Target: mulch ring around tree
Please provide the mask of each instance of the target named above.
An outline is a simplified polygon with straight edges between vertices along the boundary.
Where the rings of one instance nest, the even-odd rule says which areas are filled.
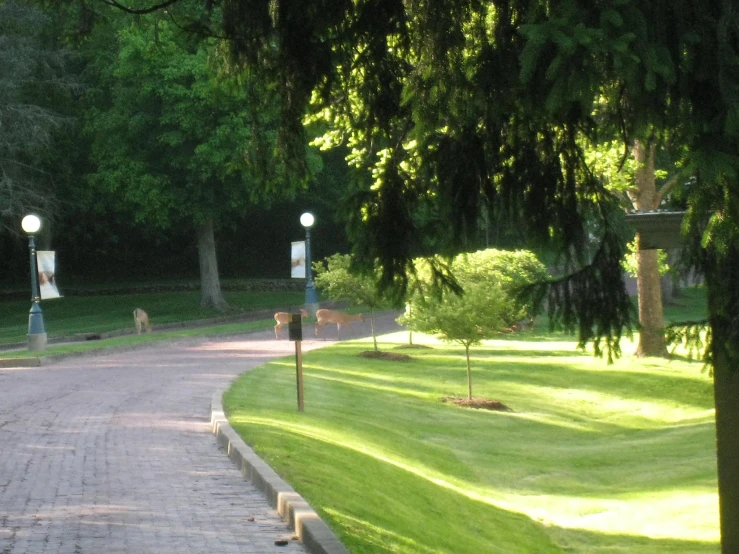
[[[359,354],[360,357],[372,359],[379,359],[383,360],[392,361],[408,362],[413,360],[412,357],[405,354],[394,353],[379,351],[364,351]]]
[[[480,398],[474,398],[470,399],[465,397],[444,397],[441,402],[450,402],[460,406],[479,409],[484,409],[494,411],[514,412],[514,410],[499,401]]]

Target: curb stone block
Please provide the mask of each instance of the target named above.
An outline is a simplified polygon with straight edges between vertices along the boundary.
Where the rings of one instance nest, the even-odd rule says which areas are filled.
[[[32,357],[28,358],[0,358],[0,368],[18,368],[39,367],[43,364],[41,358],[37,357]]]
[[[301,496],[293,489],[238,436],[228,423],[222,405],[223,390],[213,393],[211,405],[211,427],[218,440],[241,473],[261,490],[272,506],[293,529],[308,552],[312,554],[350,554],[327,525]]]

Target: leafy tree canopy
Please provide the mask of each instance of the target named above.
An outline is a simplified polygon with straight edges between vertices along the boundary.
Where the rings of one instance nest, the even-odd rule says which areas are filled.
[[[262,113],[250,111],[247,96],[250,90],[237,82],[218,78],[209,61],[217,47],[212,41],[200,41],[186,35],[166,20],[129,22],[117,33],[119,49],[114,62],[107,67],[102,86],[97,92],[97,107],[88,113],[88,133],[94,138],[93,155],[99,166],[92,180],[107,191],[120,191],[128,202],[137,207],[136,214],[139,219],[156,221],[164,227],[182,221],[190,222],[216,218],[262,196],[270,187],[270,175],[274,175],[264,153],[267,145],[258,143],[252,131],[253,125],[263,125],[270,112],[268,105]]]
[[[323,143],[347,141],[357,168],[354,235],[359,260],[381,260],[384,284],[405,283],[414,257],[431,252],[462,250],[483,204],[505,214],[531,238],[559,248],[573,271],[550,290],[549,306],[567,324],[578,323],[582,341],[603,335],[607,349],[617,348],[617,340],[633,320],[617,263],[625,251],[614,216],[615,199],[589,169],[582,148],[582,137],[615,136],[627,143],[645,134],[674,129],[673,141],[687,146],[684,164],[689,173],[701,176],[691,195],[691,227],[705,238],[703,245],[718,256],[739,237],[728,190],[737,185],[739,118],[739,70],[737,66],[737,14],[730,2],[696,2],[685,0],[659,4],[624,1],[593,3],[585,0],[493,2],[389,1],[380,3],[327,0],[310,3],[224,0],[218,3],[234,56],[273,77],[281,96],[285,138],[303,133],[299,123],[309,102],[335,129]],[[588,239],[585,221],[598,220],[601,249],[589,260],[582,259]],[[597,126],[593,115],[600,108]]]
[[[471,253],[458,255],[453,261],[452,270],[455,276],[463,283],[479,282],[497,285],[510,299],[510,309],[503,314],[503,319],[507,326],[511,326],[522,319],[533,319],[537,314],[538,307],[523,294],[526,288],[549,280],[549,275],[546,268],[533,253],[524,250],[510,251],[491,249],[487,249]]]

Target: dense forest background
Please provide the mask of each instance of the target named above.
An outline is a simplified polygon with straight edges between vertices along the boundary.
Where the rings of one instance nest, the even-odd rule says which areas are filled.
[[[188,232],[178,229],[160,229],[154,225],[137,222],[131,213],[111,210],[103,214],[86,209],[71,202],[64,202],[51,223],[47,220],[37,238],[38,248],[57,251],[57,276],[60,289],[77,284],[144,281],[164,279],[199,279],[198,259],[195,242]],[[349,248],[345,225],[337,211],[338,201],[330,196],[340,189],[340,183],[332,182],[329,167],[320,173],[311,187],[293,200],[276,203],[268,208],[252,208],[225,224],[218,232],[218,257],[221,276],[225,278],[290,278],[291,241],[305,240],[305,231],[298,221],[304,211],[313,212],[317,220],[311,232],[311,242],[314,259],[320,259],[336,252],[347,252]],[[20,228],[20,218],[16,218],[17,232],[6,230],[0,234],[0,282],[3,288],[26,290],[28,282],[28,241]]]
[[[192,228],[212,220],[219,275],[223,278],[290,278],[290,243],[306,238],[298,219],[305,210],[313,212],[317,220],[311,232],[313,261],[351,250],[349,215],[358,188],[344,147],[322,151],[308,142],[327,130],[316,123],[306,133],[307,172],[299,179],[298,172],[281,170],[291,162],[276,155],[274,92],[250,83],[220,65],[222,42],[184,30],[165,11],[138,18],[102,4],[0,1],[0,288],[24,291],[28,282],[28,242],[19,225],[24,214],[37,213],[44,223],[37,237],[37,249],[57,251],[57,278],[62,291],[77,284],[201,278],[197,238]],[[468,247],[517,243],[518,232],[500,219],[495,223],[481,217],[476,237]],[[198,11],[185,12],[196,19]]]
[[[228,82],[229,77],[218,76],[212,58],[219,43],[192,36],[176,28],[162,13],[143,22],[114,9],[86,13],[76,5],[0,1],[0,268],[0,283],[4,289],[23,289],[28,281],[28,243],[19,223],[26,213],[37,213],[43,220],[36,247],[57,251],[57,276],[61,289],[78,283],[166,279],[199,278],[198,245],[182,206],[177,206],[161,192],[132,201],[130,191],[157,176],[158,164],[164,166],[178,154],[182,160],[161,183],[173,189],[205,165],[188,164],[202,144],[212,148],[207,161],[214,169],[203,171],[202,188],[224,186],[229,178],[237,189],[246,190],[256,168],[241,167],[229,160],[249,145],[213,141],[200,135],[217,106],[241,99],[216,83]],[[312,171],[307,179],[288,188],[288,194],[270,195],[267,188],[222,210],[213,210],[219,271],[222,277],[290,277],[290,242],[306,238],[298,217],[305,211],[313,211],[317,222],[312,231],[314,258],[349,249],[345,225],[339,208],[349,175],[341,151],[319,153],[313,148]],[[127,137],[120,129],[137,119],[149,119],[149,127],[139,131],[158,135],[146,146],[152,155],[147,161],[135,150],[136,132]],[[204,115],[185,122],[156,104],[167,104],[166,94],[193,112],[203,108]],[[153,82],[164,81],[171,85],[135,102],[130,91],[153,90],[145,81],[147,69]],[[191,195],[182,202],[192,213],[209,201]],[[177,88],[194,90],[203,82],[199,98],[177,98]],[[221,124],[212,133],[235,136],[239,133]],[[114,151],[107,142],[130,143],[125,151]],[[83,28],[87,17],[97,19],[97,27]],[[161,139],[181,128],[183,138]],[[134,78],[125,78],[127,62]],[[135,59],[136,47],[147,57]],[[198,106],[198,101],[211,101],[212,105]],[[129,112],[119,109],[122,102]]]

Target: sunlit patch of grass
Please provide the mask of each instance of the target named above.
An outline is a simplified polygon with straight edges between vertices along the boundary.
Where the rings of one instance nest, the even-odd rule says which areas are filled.
[[[463,350],[414,333],[413,342],[433,347],[412,351],[413,362],[405,364],[359,358],[368,341],[346,342],[304,355],[305,413],[296,411],[294,359],[279,360],[242,376],[225,395],[225,407],[236,430],[319,511],[352,552],[576,552],[580,553],[671,552],[719,552],[714,429],[711,382],[698,362],[622,358],[612,365],[576,350],[574,342],[562,339],[542,342],[518,337],[485,343],[473,351],[473,395],[502,401],[515,410],[511,413],[467,409],[440,402],[445,395],[467,395]],[[381,337],[380,349],[389,350],[409,341],[407,332]]]

